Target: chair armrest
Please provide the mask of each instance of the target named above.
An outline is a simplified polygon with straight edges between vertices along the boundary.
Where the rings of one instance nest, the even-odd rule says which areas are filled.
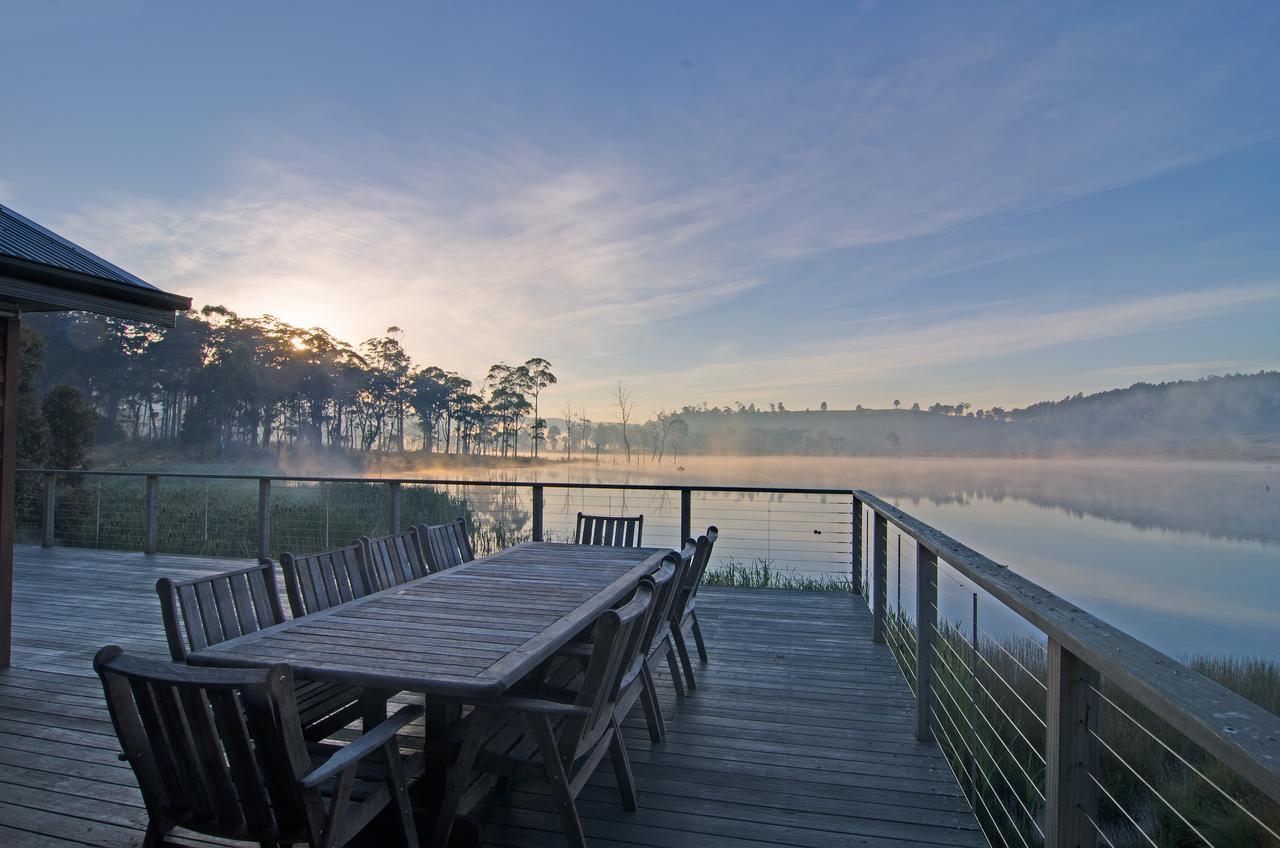
[[[380,750],[384,745],[395,737],[397,733],[423,713],[423,708],[410,705],[401,708],[393,715],[334,754],[321,765],[302,778],[301,785],[307,789],[312,789],[323,784],[346,769],[355,765],[367,756]]]
[[[592,712],[589,707],[563,703],[534,697],[504,697],[496,704],[500,709],[539,714],[563,716],[588,716]]]

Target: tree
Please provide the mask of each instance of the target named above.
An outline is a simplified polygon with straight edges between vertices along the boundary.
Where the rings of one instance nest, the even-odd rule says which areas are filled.
[[[893,402],[893,406],[895,410],[899,410],[901,406],[901,401],[896,398]]]
[[[911,405],[911,410],[916,412],[920,411],[920,404],[917,402],[913,402],[912,407]]]
[[[819,407],[820,411],[825,412],[828,410],[828,405],[825,400],[821,402]]]
[[[23,326],[20,339],[19,370],[16,405],[16,451],[19,464],[29,467],[47,466],[50,435],[47,421],[42,411],[36,387],[37,380],[41,372],[45,343],[40,336]]]
[[[618,410],[621,429],[621,436],[626,454],[627,462],[631,462],[631,447],[628,435],[628,426],[634,407],[629,390],[627,392],[620,380],[616,385],[615,400]]]
[[[60,469],[80,469],[88,466],[88,458],[95,444],[96,413],[77,388],[61,383],[52,389],[44,398],[41,405],[44,417],[48,426],[48,462],[52,467]]]
[[[541,391],[557,382],[557,378],[551,371],[551,363],[545,359],[538,357],[527,359],[523,366],[527,377],[527,385],[534,398],[533,405],[533,411],[536,429],[539,419],[539,398]],[[534,439],[533,456],[538,456],[538,439]]]
[[[562,410],[562,416],[564,417],[566,425],[566,436],[565,440],[566,460],[572,460],[574,433],[574,423],[573,419],[574,411],[571,401],[566,401],[565,405]]]
[[[447,411],[450,394],[449,374],[437,366],[430,366],[416,370],[410,378],[409,403],[419,420],[419,425],[424,437],[423,449],[430,454],[434,450],[435,434],[439,420]]]

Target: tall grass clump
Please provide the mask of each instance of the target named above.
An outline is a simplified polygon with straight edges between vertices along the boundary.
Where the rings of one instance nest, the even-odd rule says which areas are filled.
[[[733,588],[758,588],[809,591],[834,591],[849,592],[851,587],[849,579],[830,574],[808,574],[789,569],[778,569],[769,559],[757,558],[749,562],[728,555],[720,565],[708,569],[704,574],[703,585]]]

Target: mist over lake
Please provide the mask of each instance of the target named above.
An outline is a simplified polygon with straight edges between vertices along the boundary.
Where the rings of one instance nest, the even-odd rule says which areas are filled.
[[[555,463],[539,468],[500,472],[500,478],[568,481],[857,488],[869,490],[1174,657],[1208,652],[1280,658],[1280,617],[1273,611],[1280,592],[1280,464],[1101,458],[1024,459],[688,456],[660,465],[605,455],[600,462]],[[963,593],[953,580],[944,579],[942,592],[956,618],[961,618]],[[1018,627],[993,603],[981,608],[1004,628]],[[903,603],[910,604],[910,580],[904,579]],[[894,558],[890,557],[890,583],[894,581]]]

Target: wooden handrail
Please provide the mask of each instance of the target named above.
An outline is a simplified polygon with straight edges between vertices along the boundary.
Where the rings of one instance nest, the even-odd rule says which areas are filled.
[[[856,491],[855,496],[869,508],[1049,637],[1076,659],[1095,670],[1273,800],[1280,804],[1280,717],[1272,713],[1096,617],[1077,606],[866,491]]]

